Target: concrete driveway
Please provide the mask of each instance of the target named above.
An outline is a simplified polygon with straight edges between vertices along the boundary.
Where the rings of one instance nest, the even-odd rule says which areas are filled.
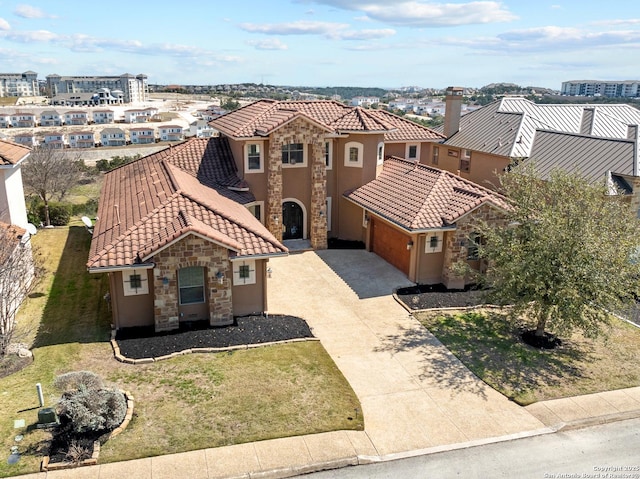
[[[268,286],[269,313],[297,315],[305,319],[351,385],[361,402],[365,419],[365,432],[375,449],[375,455],[386,456],[462,443],[474,443],[488,439],[519,435],[546,427],[523,408],[508,400],[478,379],[392,298],[392,289],[411,284],[402,273],[372,253],[361,250],[327,250],[315,252],[306,252],[269,260],[273,273]]]

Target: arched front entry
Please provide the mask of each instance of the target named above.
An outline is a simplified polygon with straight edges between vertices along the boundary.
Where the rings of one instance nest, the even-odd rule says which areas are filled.
[[[303,239],[305,236],[304,220],[305,214],[303,206],[296,201],[283,201],[283,240],[296,239]]]

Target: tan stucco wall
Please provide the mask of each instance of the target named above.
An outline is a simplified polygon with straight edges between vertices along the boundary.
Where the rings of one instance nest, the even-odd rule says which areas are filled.
[[[476,151],[472,151],[471,155],[470,171],[467,173],[463,172],[459,172],[460,163],[460,159],[462,155],[462,149],[444,145],[440,145],[440,149],[438,165],[432,165],[431,159],[427,164],[446,170],[459,175],[482,186],[494,189],[498,184],[498,175],[510,164],[510,158]],[[455,152],[459,155],[456,157],[450,155],[449,151]]]
[[[444,251],[433,253],[425,253],[425,248],[429,235],[421,234],[418,236],[416,252],[418,262],[414,281],[423,284],[437,284],[442,282],[442,270],[444,262]],[[445,233],[446,237],[449,233]],[[415,238],[413,243],[416,243]]]
[[[232,291],[233,311],[235,316],[239,316],[248,315],[254,313],[262,313],[267,310],[265,290],[266,292],[266,270],[267,260],[256,260],[255,266],[256,272],[256,283],[248,285],[236,285],[232,286]]]
[[[127,327],[146,326],[150,326],[154,324],[154,299],[153,295],[154,287],[154,281],[152,270],[139,270],[141,273],[146,272],[149,286],[149,293],[145,295],[124,296],[123,274],[120,270],[109,274],[110,291],[112,303],[112,311],[114,326],[118,329]]]

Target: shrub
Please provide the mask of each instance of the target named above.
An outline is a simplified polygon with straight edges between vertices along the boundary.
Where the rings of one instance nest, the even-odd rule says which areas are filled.
[[[70,204],[49,202],[49,213],[51,226],[65,226],[68,224],[71,217],[72,206]],[[37,225],[45,222],[45,208],[43,203],[37,203],[35,211],[30,209],[28,216],[29,221]]]
[[[73,432],[79,434],[93,432],[107,432],[114,429],[122,423],[126,415],[127,405],[123,392],[114,389],[88,389],[82,386],[79,390],[64,392],[58,404],[58,412],[62,424],[69,428]]]
[[[90,371],[74,371],[66,373],[57,376],[52,384],[57,390],[61,392],[76,391],[82,389],[99,389],[104,388],[103,380],[96,374]]]
[[[81,204],[72,204],[72,215],[77,216],[84,215],[93,216],[97,213],[98,203],[98,199],[93,198]]]

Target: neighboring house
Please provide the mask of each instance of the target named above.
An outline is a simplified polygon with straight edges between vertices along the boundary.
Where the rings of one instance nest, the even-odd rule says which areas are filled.
[[[64,120],[65,124],[70,125],[87,125],[89,122],[89,116],[86,111],[78,110],[73,110],[65,112],[64,116]]]
[[[124,146],[127,144],[126,133],[125,131],[119,128],[106,128],[101,131],[100,136],[101,146]]]
[[[351,103],[352,106],[358,106],[369,107],[375,104],[380,103],[380,98],[378,97],[361,96],[357,96],[352,98]]]
[[[105,124],[114,122],[114,111],[109,109],[97,109],[93,111],[93,119],[94,123],[99,124]]]
[[[625,104],[536,104],[521,97],[506,97],[460,117],[463,89],[452,87],[446,90],[447,111],[443,130],[447,139],[434,153],[428,164],[460,174],[464,178],[486,186],[496,185],[497,175],[518,165],[533,163],[539,175],[545,180],[554,168],[578,172],[592,181],[609,181],[612,186],[625,184],[630,191],[640,192],[638,185],[633,185],[640,180],[638,149],[638,133],[640,121],[640,110]]]
[[[52,132],[44,134],[43,144],[50,148],[57,149],[64,149],[67,142],[65,134],[58,132]]]
[[[129,129],[129,133],[132,144],[146,144],[155,143],[156,139],[156,132],[155,128],[151,127],[138,127]]]
[[[237,170],[255,197],[254,211],[275,237],[282,240],[299,239],[308,240],[313,249],[325,249],[329,237],[349,240],[366,241],[366,230],[363,226],[361,208],[343,198],[343,193],[357,188],[374,179],[386,155],[409,157],[425,162],[431,157],[432,146],[445,138],[434,131],[385,111],[352,107],[333,101],[287,101],[261,100],[231,112],[212,121],[211,126],[218,130],[221,136],[228,139]]]
[[[16,112],[11,115],[11,126],[21,128],[34,128],[37,124],[36,116],[34,113],[26,112]]]
[[[62,114],[61,114],[55,110],[47,110],[40,113],[40,126],[48,127],[55,126],[62,126],[64,122],[64,118]]]
[[[158,114],[158,109],[154,108],[146,108],[144,109],[130,109],[124,111],[124,119],[125,123],[143,123],[151,120],[153,116]]]
[[[160,139],[162,141],[180,141],[184,139],[184,135],[183,128],[179,125],[164,125],[159,127]]]
[[[7,128],[11,127],[11,114],[6,112],[0,112],[0,128]]]
[[[30,154],[31,149],[22,145],[10,141],[0,140],[0,222],[18,226],[25,229],[28,225],[21,171],[21,165]]]
[[[193,137],[194,136],[200,138],[207,138],[211,137],[216,136],[218,132],[214,128],[210,126],[208,121],[203,119],[194,121],[190,124],[189,129],[189,136]]]
[[[489,222],[500,222],[505,220],[505,211],[510,207],[503,196],[451,173],[400,158],[392,157],[385,160],[382,171],[377,178],[355,190],[344,194],[345,198],[362,209],[360,216],[366,232],[366,247],[406,274],[411,281],[423,284],[443,284],[449,288],[463,288],[469,280],[456,273],[456,264],[465,263],[478,271],[482,266],[477,254],[477,243],[479,236],[475,234],[473,228],[479,219]]]
[[[21,133],[14,135],[14,142],[21,145],[29,147],[38,146],[39,142],[34,134],[30,132],[25,133]]]
[[[69,146],[72,148],[92,148],[96,146],[95,136],[94,132],[88,130],[83,131],[76,131],[69,134]]]
[[[116,328],[153,325],[156,331],[176,329],[182,321],[206,320],[212,325],[229,325],[235,316],[267,311],[267,263],[269,258],[287,254],[287,250],[262,224],[247,207],[256,199],[239,178],[227,138],[199,139],[193,138],[179,145],[173,145],[159,152],[120,167],[106,174],[99,202],[98,220],[94,228],[88,263],[89,273],[108,273],[113,321]]]

